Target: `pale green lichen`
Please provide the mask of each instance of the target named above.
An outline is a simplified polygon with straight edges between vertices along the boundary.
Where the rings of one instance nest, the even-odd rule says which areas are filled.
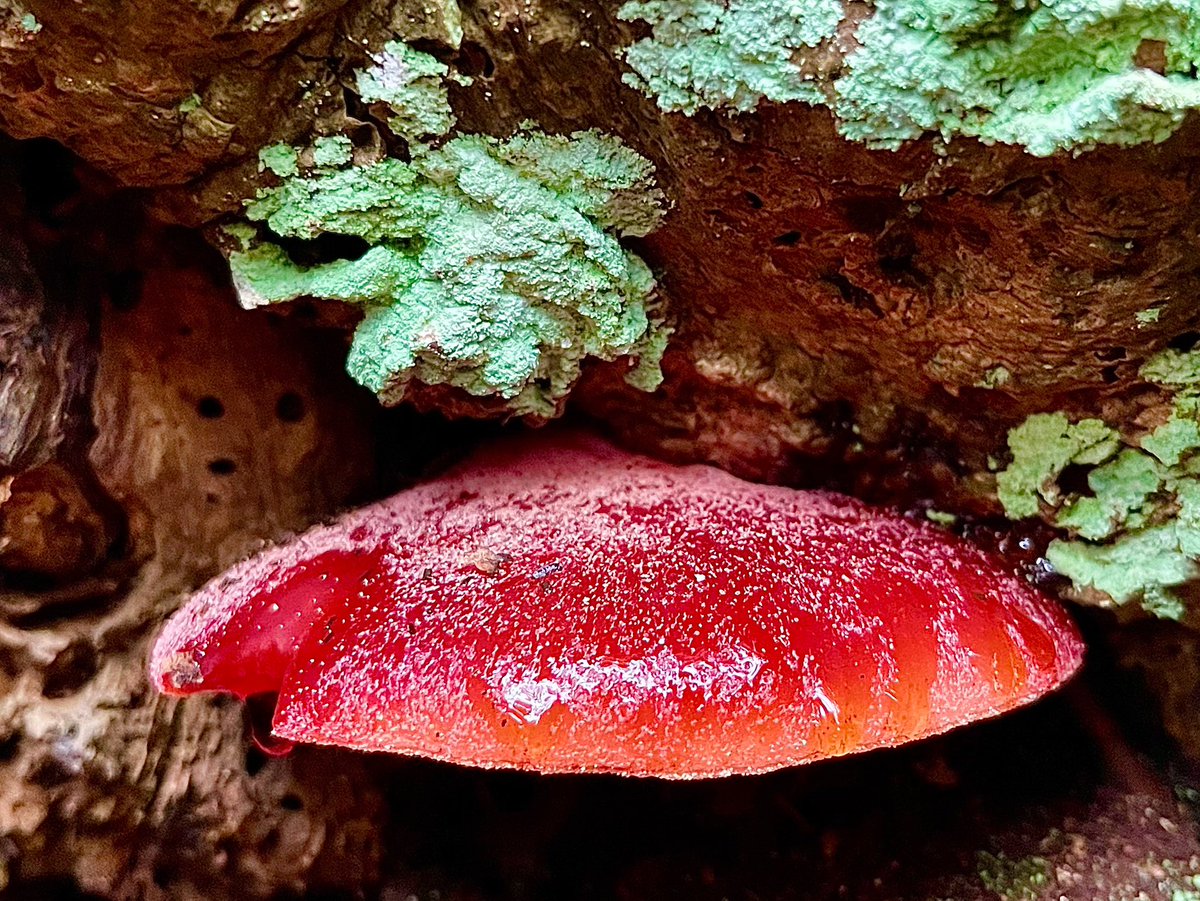
[[[351,374],[388,403],[399,403],[411,382],[453,386],[476,396],[500,396],[516,415],[552,416],[579,376],[584,359],[634,358],[628,380],[649,391],[662,379],[658,364],[669,332],[655,314],[655,282],[646,264],[619,243],[619,236],[643,236],[656,226],[662,214],[662,195],[653,186],[651,164],[615,138],[593,131],[554,137],[529,128],[505,140],[477,135],[456,136],[439,146],[411,145],[409,162],[391,157],[353,166],[348,139],[322,138],[305,155],[275,147],[260,153],[262,165],[284,178],[246,205],[246,216],[269,230],[263,239],[242,234],[230,261],[240,299],[246,307],[313,296],[361,304],[365,315],[354,335],[347,366]],[[276,239],[310,240],[331,235],[362,241],[362,255],[306,266],[295,263]]]
[[[261,149],[258,154],[259,166],[259,171],[269,171],[276,175],[284,178],[296,175],[299,170],[297,150],[284,144],[278,144]]]
[[[1165,477],[1163,467],[1149,455],[1132,449],[1125,449],[1111,460],[1092,469],[1088,476],[1088,485],[1093,495],[1077,497],[1062,506],[1054,522],[1061,527],[1069,529],[1081,537],[1096,541],[1108,538],[1119,528],[1135,528],[1145,523],[1150,496],[1161,488]]]
[[[1004,365],[999,365],[986,370],[979,380],[975,383],[975,387],[991,389],[997,389],[1007,384],[1011,379],[1011,373]]]
[[[1163,889],[1170,889],[1169,901],[1200,901],[1200,875],[1191,874],[1181,875],[1177,872],[1180,868],[1171,861],[1150,860],[1147,867],[1152,872],[1157,870],[1166,871],[1168,877],[1173,881],[1181,881],[1184,885],[1163,885]]]
[[[1135,319],[1140,326],[1152,324],[1157,322],[1161,314],[1161,308],[1153,307],[1135,313]]]
[[[368,103],[379,102],[386,104],[390,110],[389,125],[396,134],[410,141],[447,133],[456,123],[449,105],[445,81],[450,75],[449,69],[431,56],[415,50],[403,42],[390,42],[373,59],[376,66],[357,72],[357,87],[360,97]]]
[[[198,94],[193,93],[179,103],[178,108],[179,112],[185,115],[195,111],[201,108],[203,104],[202,99]]]
[[[1111,456],[1119,447],[1119,435],[1098,419],[1088,419],[1072,424],[1063,413],[1033,415],[1009,433],[1008,442],[1013,458],[1012,464],[997,476],[998,495],[1008,515],[1014,518],[1034,517],[1039,511],[1039,497],[1050,505],[1059,501],[1059,491],[1054,479],[1070,464],[1097,464]]]
[[[661,109],[692,114],[702,107],[727,108],[743,112],[753,110],[761,100],[818,102],[821,98],[812,80],[793,62],[797,50],[814,47],[834,34],[844,11],[839,0],[647,0],[625,3],[617,13],[623,19],[645,21],[653,27],[653,39],[641,40],[626,50],[625,59],[634,71],[625,75],[626,82],[655,97]]]
[[[1038,844],[1038,853],[1016,858],[1005,853],[978,852],[976,856],[976,870],[983,887],[998,901],[1040,901],[1046,899],[1085,897],[1112,901],[1200,901],[1200,876],[1196,875],[1197,859],[1185,857],[1174,858],[1152,852],[1141,859],[1113,857],[1103,869],[1093,869],[1096,859],[1090,855],[1079,856],[1078,849],[1083,837],[1076,833],[1052,829]],[[1067,885],[1073,888],[1087,887],[1082,894],[1062,892]],[[1173,824],[1163,819],[1163,829],[1173,828]],[[1127,844],[1124,850],[1129,853],[1135,849]],[[953,901],[952,897],[938,901]]]
[[[1063,413],[1035,415],[1009,434],[1012,463],[997,476],[999,496],[1010,518],[1025,518],[1042,512],[1056,525],[1068,531],[1071,537],[1051,542],[1046,559],[1056,571],[1070,579],[1078,598],[1124,604],[1135,602],[1157,616],[1178,619],[1187,612],[1180,587],[1200,577],[1200,352],[1164,351],[1141,367],[1142,377],[1175,390],[1170,417],[1146,434],[1122,436],[1097,419],[1071,424]],[[1087,466],[1088,493],[1065,491],[1056,481],[1068,464]]]
[[[1194,0],[1045,0],[1030,4],[993,0],[963,3],[949,0],[878,0],[874,15],[858,28],[859,49],[848,60],[849,74],[837,82],[834,105],[844,135],[890,149],[927,131],[975,136],[987,143],[1019,144],[1037,156],[1104,143],[1125,145],[1165,139],[1180,125],[1187,110],[1200,106],[1200,88],[1192,69],[1200,59],[1200,10]],[[1139,47],[1154,40],[1165,44],[1162,75],[1138,64]]]
[[[1013,859],[1003,853],[979,852],[977,856],[977,870],[981,881],[987,890],[995,893],[1001,901],[1037,901],[1050,883],[1053,870],[1049,862],[1043,857],[1035,856]]]
[[[926,132],[974,136],[987,143],[1017,143],[1037,156],[1107,144],[1125,145],[1165,139],[1177,129],[1187,111],[1200,107],[1200,85],[1194,71],[1200,60],[1200,4],[1195,0],[1044,0],[876,0],[872,16],[857,27],[858,48],[845,59],[845,73],[833,83],[815,84],[804,65],[804,49],[835,34],[839,12],[825,0],[754,0],[655,0],[625,5],[621,14],[651,22],[654,34],[629,48],[626,59],[636,73],[629,81],[657,98],[663,108],[691,113],[702,106],[748,111],[762,99],[829,104],[844,135],[889,150]]]
[[[20,26],[26,33],[31,35],[39,33],[44,28],[33,13],[27,12],[20,17]]]
[[[1197,862],[1193,860],[1182,861],[1152,856],[1145,860],[1142,866],[1143,871],[1154,875],[1157,880],[1157,887],[1163,895],[1171,901],[1200,901],[1200,874],[1195,873]]]
[[[1168,466],[1174,466],[1200,445],[1200,425],[1197,421],[1194,409],[1189,409],[1185,398],[1183,402],[1178,402],[1169,419],[1152,432],[1141,439],[1140,447]]]
[[[1080,592],[1101,592],[1119,606],[1136,600],[1148,612],[1163,618],[1180,619],[1185,611],[1183,601],[1174,589],[1200,575],[1192,556],[1181,548],[1181,537],[1173,523],[1132,532],[1110,544],[1093,544],[1080,541],[1054,541],[1047,551],[1047,559],[1057,572],[1069,577]]]
[[[312,153],[314,165],[318,167],[335,169],[345,166],[351,161],[353,146],[349,138],[340,135],[317,138],[313,144]]]
[[[1157,355],[1146,363],[1140,370],[1142,376],[1150,381],[1169,386],[1193,386],[1200,385],[1200,354],[1195,351],[1182,351],[1170,349]]]
[[[420,3],[410,2],[392,4],[389,8],[390,26],[397,37],[407,41],[432,41],[458,49],[461,45],[464,35],[462,24],[462,12],[456,0],[424,0]]]

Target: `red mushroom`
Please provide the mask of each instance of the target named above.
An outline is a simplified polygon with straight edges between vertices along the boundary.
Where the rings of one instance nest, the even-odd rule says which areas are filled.
[[[279,692],[272,731],[289,740],[418,755],[477,766],[686,778],[757,772],[919,739],[1025,704],[1064,682],[1081,663],[1081,640],[1063,611],[968,544],[845,497],[751,484],[706,466],[676,467],[622,452],[594,439],[569,435],[522,439],[495,447],[442,478],[360,510],[245,562],[204,588],[169,622],[154,649],[150,667],[154,684],[169,694]]]

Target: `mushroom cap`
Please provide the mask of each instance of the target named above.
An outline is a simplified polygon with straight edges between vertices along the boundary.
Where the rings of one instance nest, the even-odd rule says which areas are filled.
[[[974,546],[843,496],[752,484],[706,466],[673,466],[626,453],[585,435],[562,433],[500,443],[441,478],[360,510],[250,559],[204,587],[166,626],[151,655],[151,679],[163,692],[279,692],[272,732],[289,740],[422,756],[483,767],[687,778],[753,773],[920,739],[1027,703],[1064,682],[1082,662],[1082,642],[1065,612]]]

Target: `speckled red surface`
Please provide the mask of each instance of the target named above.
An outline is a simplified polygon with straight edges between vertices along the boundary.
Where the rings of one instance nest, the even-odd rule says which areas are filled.
[[[272,730],[288,739],[551,772],[611,772],[681,778],[755,772],[914,740],[1027,703],[1067,679],[1081,661],[1082,644],[1064,612],[976,550],[938,531],[838,496],[749,484],[709,467],[675,467],[624,453],[585,435],[544,433],[495,446],[442,478],[356,512],[244,563],[203,589],[168,625],[153,651],[152,677],[164,691],[280,692]]]

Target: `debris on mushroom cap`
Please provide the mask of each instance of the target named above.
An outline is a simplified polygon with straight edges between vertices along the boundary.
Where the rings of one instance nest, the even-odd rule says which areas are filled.
[[[1027,703],[1065,681],[1081,663],[1082,643],[1065,613],[982,552],[945,534],[841,496],[746,483],[709,466],[676,467],[626,453],[584,435],[523,438],[491,448],[442,478],[363,509],[247,561],[205,587],[168,623],[151,656],[151,679],[164,692],[279,693],[272,731],[286,739],[424,756],[476,766],[686,778],[757,772],[919,739]]]

